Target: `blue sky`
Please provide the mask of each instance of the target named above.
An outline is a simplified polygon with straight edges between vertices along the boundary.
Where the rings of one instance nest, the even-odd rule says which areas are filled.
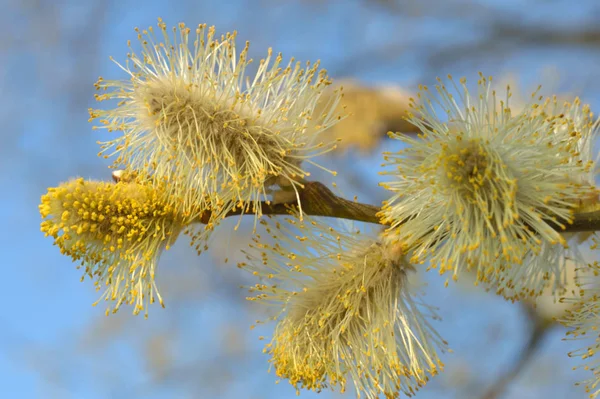
[[[2,201],[0,216],[8,228],[0,231],[4,257],[4,286],[0,293],[0,303],[5,304],[0,320],[0,391],[3,396],[21,398],[164,398],[211,397],[293,398],[296,392],[285,382],[275,386],[275,376],[266,372],[268,365],[257,336],[268,334],[270,326],[257,333],[247,328],[259,313],[244,302],[245,292],[237,287],[245,281],[233,263],[223,264],[221,255],[246,242],[249,230],[243,230],[227,242],[224,231],[215,240],[215,251],[197,258],[184,242],[179,242],[160,262],[168,307],[152,309],[149,321],[131,316],[125,308],[118,317],[104,318],[104,307],[90,307],[97,297],[89,281],[80,284],[80,273],[39,230],[38,204],[46,189],[74,176],[108,180],[107,162],[97,157],[99,134],[87,121],[87,109],[93,106],[93,84],[98,76],[123,79],[123,73],[107,58],[126,59],[128,39],[135,39],[133,28],[154,25],[160,15],[170,26],[182,21],[192,26],[206,21],[221,33],[238,29],[240,41],[251,40],[251,56],[258,60],[270,47],[301,60],[318,60],[336,77],[350,76],[368,83],[390,82],[412,90],[419,83],[432,83],[436,75],[466,76],[475,82],[477,70],[500,77],[512,72],[529,92],[544,80],[549,66],[559,73],[553,90],[580,94],[585,101],[598,106],[597,70],[599,51],[589,47],[525,45],[505,56],[492,51],[437,66],[434,55],[453,45],[476,42],[485,33],[486,19],[460,19],[462,5],[448,6],[447,15],[429,15],[426,8],[402,15],[359,1],[295,1],[253,0],[176,2],[152,1],[28,3],[15,1],[5,5],[0,73],[0,117],[4,121],[0,154]],[[519,352],[526,327],[521,309],[495,297],[458,284],[444,290],[442,280],[433,273],[426,275],[428,301],[441,307],[444,320],[438,327],[456,352],[445,357],[449,372],[424,389],[417,397],[461,397],[448,388],[454,379],[467,378],[474,392],[486,386]],[[584,394],[570,385],[584,374],[573,372],[566,351],[573,346],[560,341],[563,332],[559,328],[548,336],[534,366],[514,383],[506,397],[537,398]],[[494,14],[509,13],[524,24],[573,29],[590,22],[599,12],[592,2],[581,2],[576,9],[566,1],[503,2],[488,0],[477,3],[490,7]],[[175,367],[163,381],[148,371],[145,348],[166,342],[168,355]],[[345,160],[336,160],[339,173],[349,167],[369,181],[377,181],[378,154],[362,158],[351,152]],[[381,199],[381,190],[360,198],[367,202]],[[312,393],[301,393],[304,398],[318,397]]]

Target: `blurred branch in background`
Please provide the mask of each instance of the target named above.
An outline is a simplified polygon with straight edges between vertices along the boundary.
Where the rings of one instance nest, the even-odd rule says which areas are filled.
[[[600,28],[596,25],[584,26],[577,28],[557,28],[554,24],[551,28],[546,24],[531,25],[525,23],[519,18],[507,16],[492,20],[487,27],[487,33],[471,43],[458,44],[435,52],[428,57],[428,62],[431,68],[435,69],[468,59],[479,57],[483,55],[495,58],[501,58],[528,47],[536,48],[549,47],[557,48],[562,46],[573,47],[585,47],[596,52],[600,52]]]
[[[540,1],[534,0],[505,4],[499,1],[486,2],[475,0],[432,0],[414,1],[392,0],[361,0],[365,8],[379,9],[384,15],[398,19],[397,31],[392,33],[393,40],[381,40],[366,45],[337,62],[337,68],[330,67],[331,71],[340,76],[354,76],[390,65],[403,65],[404,60],[414,60],[419,83],[425,83],[455,70],[457,66],[479,69],[488,69],[490,64],[510,68],[509,62],[516,56],[527,53],[537,54],[542,50],[560,51],[578,49],[588,52],[596,57],[600,57],[600,27],[596,22],[600,14],[600,3],[592,0],[578,2],[575,8],[570,1]],[[441,24],[450,31],[444,38],[431,35],[432,22]],[[411,34],[413,30],[422,34]]]
[[[528,317],[529,323],[529,332],[523,348],[519,352],[514,361],[510,364],[505,372],[501,374],[493,384],[481,395],[481,399],[501,399],[509,387],[514,381],[533,360],[542,344],[544,339],[555,323],[540,316],[536,310],[531,304],[525,302],[519,304]]]

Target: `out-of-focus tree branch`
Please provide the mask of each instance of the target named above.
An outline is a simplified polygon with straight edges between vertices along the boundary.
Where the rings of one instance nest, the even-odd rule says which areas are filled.
[[[428,58],[428,62],[431,67],[437,68],[473,57],[479,57],[483,54],[492,54],[497,57],[504,57],[508,54],[524,47],[557,47],[561,46],[578,47],[586,47],[600,50],[600,30],[595,26],[586,27],[579,29],[563,29],[557,30],[554,26],[551,30],[542,26],[534,26],[501,20],[492,22],[488,29],[488,33],[475,42],[453,45],[432,53]]]
[[[553,322],[539,316],[531,304],[525,302],[521,302],[522,307],[527,313],[530,323],[530,331],[525,346],[518,355],[514,362],[510,366],[482,395],[480,399],[498,399],[505,393],[509,386],[520,374],[525,368],[534,358],[543,341],[544,338],[554,325]]]

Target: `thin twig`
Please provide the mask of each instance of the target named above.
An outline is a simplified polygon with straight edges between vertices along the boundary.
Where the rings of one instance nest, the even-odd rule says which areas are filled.
[[[304,188],[299,193],[303,213],[308,215],[329,217],[346,219],[384,225],[380,220],[378,213],[382,210],[376,206],[348,200],[335,195],[332,191],[320,182],[304,182]],[[568,232],[600,231],[600,210],[589,212],[576,214],[572,224],[567,224],[564,229],[557,223],[551,220],[545,221],[557,231]],[[267,201],[260,202],[262,215],[288,215],[290,210],[297,209],[296,204],[274,204]],[[248,214],[248,210],[238,208],[228,213],[227,216],[232,216]],[[199,220],[203,223],[207,223],[210,219],[210,211],[206,211]]]
[[[306,215],[331,217],[380,224],[379,218],[377,214],[381,209],[375,205],[364,204],[348,200],[335,195],[332,191],[320,182],[304,182],[304,187],[299,193],[302,211]],[[274,204],[264,201],[260,203],[261,209],[263,215],[289,215],[291,210],[297,209],[296,204]],[[234,216],[249,213],[238,208],[228,213],[227,216]],[[205,213],[201,219],[205,224],[209,219],[210,213]]]
[[[509,386],[514,380],[525,368],[533,359],[544,338],[550,330],[553,324],[544,319],[538,315],[530,304],[522,303],[529,316],[530,324],[530,332],[525,346],[518,356],[516,360],[507,371],[503,374],[489,387],[481,397],[481,399],[496,399],[501,397],[505,392]]]
[[[302,181],[302,188],[298,190],[303,214],[346,219],[376,224],[389,225],[382,222],[379,216],[382,209],[376,206],[348,200],[336,195],[322,183],[318,182]],[[565,226],[553,220],[545,221],[557,231],[566,232],[591,232],[600,230],[600,208],[592,211],[576,214],[572,223]],[[275,204],[270,201],[263,201],[258,204],[261,208],[262,215],[288,215],[291,211],[298,210],[296,203],[279,203]],[[254,211],[250,212],[247,206],[235,208],[227,213],[226,217],[249,214],[254,215]],[[205,224],[209,223],[211,218],[211,211],[207,210],[199,217],[198,221]],[[117,182],[122,180],[123,171],[115,171],[112,175],[113,180]]]

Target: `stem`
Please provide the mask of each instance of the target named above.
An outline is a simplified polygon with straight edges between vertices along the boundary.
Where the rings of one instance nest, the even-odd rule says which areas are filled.
[[[377,214],[381,209],[377,206],[355,202],[337,196],[328,188],[320,182],[304,182],[304,187],[299,193],[300,200],[302,205],[302,212],[308,215],[339,218],[372,223],[379,224],[379,218]],[[291,210],[297,210],[297,204],[291,203],[269,204],[265,202],[260,203],[262,215],[289,215]],[[233,216],[243,214],[242,209],[237,209],[228,213],[227,216]]]
[[[299,194],[303,213],[314,216],[321,216],[346,219],[384,225],[378,215],[382,208],[372,205],[355,202],[337,196],[328,188],[320,182],[305,182],[304,187]],[[594,211],[576,214],[572,224],[567,224],[564,230],[557,224],[551,220],[545,221],[557,231],[566,232],[591,232],[600,230],[600,209]],[[290,211],[298,209],[295,203],[285,204],[274,204],[264,201],[259,204],[263,215],[289,215]],[[249,213],[238,208],[230,212],[225,216],[234,216]],[[210,219],[210,211],[206,211],[199,220],[203,223],[207,223]]]

